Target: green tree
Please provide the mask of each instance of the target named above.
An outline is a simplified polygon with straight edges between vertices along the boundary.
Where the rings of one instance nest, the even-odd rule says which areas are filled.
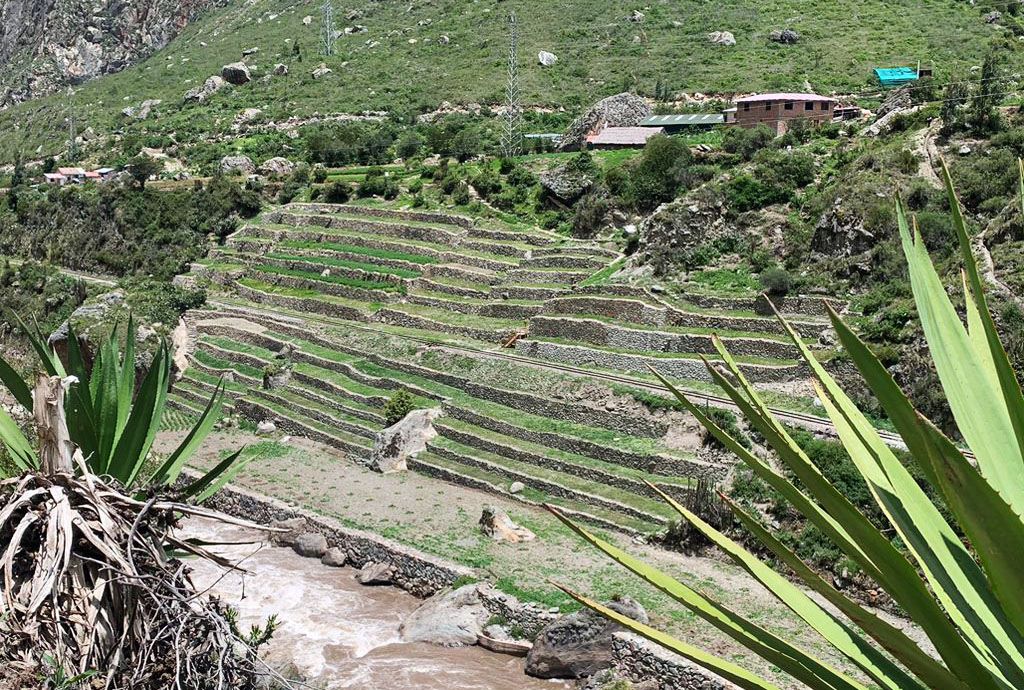
[[[133,180],[138,185],[140,189],[144,189],[147,181],[152,177],[159,174],[163,169],[162,163],[144,154],[139,154],[128,161],[127,165],[127,169]]]
[[[385,425],[389,427],[397,423],[403,419],[412,411],[416,409],[416,404],[412,395],[404,389],[398,389],[390,398],[385,405],[383,409],[383,413],[385,417]]]
[[[935,657],[900,629],[855,602],[807,565],[762,522],[735,503],[726,501],[738,521],[815,597],[667,495],[662,496],[688,522],[722,550],[830,644],[859,674],[853,676],[600,538],[548,507],[580,536],[799,683],[811,688],[837,690],[1005,690],[1024,687],[1024,574],[1018,563],[1024,542],[1024,394],[1001,343],[989,309],[966,225],[948,173],[944,173],[963,265],[965,327],[902,203],[897,204],[898,226],[917,309],[941,385],[972,458],[915,409],[877,357],[834,311],[829,313],[839,339],[925,477],[923,487],[792,328],[783,322],[813,375],[819,399],[878,509],[883,524],[875,524],[819,469],[770,410],[717,337],[716,343],[728,374],[709,364],[709,373],[777,456],[777,465],[752,452],[704,411],[703,406],[661,380],[712,435],[788,502],[894,600],[935,648]],[[563,588],[581,603],[749,690],[776,690],[778,686],[739,665],[625,617],[584,596]],[[824,598],[841,616],[819,602]]]

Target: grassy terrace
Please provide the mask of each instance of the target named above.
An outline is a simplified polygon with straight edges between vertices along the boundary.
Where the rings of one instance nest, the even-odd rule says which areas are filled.
[[[385,292],[402,292],[403,286],[389,282],[351,278],[335,275],[323,275],[319,273],[279,267],[274,265],[260,264],[252,268],[267,273],[287,277],[296,278],[313,283],[327,283],[369,290],[379,290]],[[311,290],[307,297],[318,297],[319,293]]]
[[[286,261],[294,261],[333,268],[339,268],[357,270],[384,275],[391,275],[403,278],[412,279],[418,277],[422,274],[418,271],[394,267],[383,267],[379,264],[311,255],[291,254],[280,252],[271,252],[264,255],[270,259],[276,259]]]
[[[721,358],[717,353],[653,352],[612,347],[562,338],[530,336],[529,340],[539,342],[545,342],[613,353],[663,360],[679,359],[699,361],[703,358],[720,362]],[[794,359],[786,359],[740,356],[732,356],[737,362],[755,365],[775,366],[792,365],[798,361]],[[820,359],[827,353],[817,353]],[[583,367],[596,370],[594,367]]]
[[[313,299],[332,304],[348,307],[368,313],[375,311],[381,307],[383,303],[361,301],[322,293],[311,289],[297,288],[270,284],[265,282],[249,278],[242,278],[236,281],[239,285],[270,294],[305,299]]]
[[[399,217],[384,217],[361,213],[347,206],[339,206],[333,209],[315,208],[305,204],[291,204],[282,207],[273,212],[310,216],[321,218],[346,220],[378,224],[384,226],[405,226],[419,228],[439,229],[451,232],[461,232],[466,229],[459,225],[446,223],[441,220],[424,221]]]
[[[445,324],[483,330],[497,330],[520,329],[525,328],[526,324],[525,320],[484,317],[423,305],[405,303],[388,305],[388,309],[398,311]]]
[[[655,326],[606,316],[587,313],[558,313],[541,315],[550,318],[586,319],[598,321],[626,329],[653,332],[676,333],[684,335],[718,335],[724,338],[746,338],[784,343],[788,344],[792,342],[790,338],[783,334],[735,330],[719,328],[682,326],[674,325]],[[813,338],[803,338],[804,344],[813,345],[818,341]]]
[[[345,244],[329,242],[320,243],[300,240],[285,240],[278,244],[283,248],[299,250],[333,251],[343,253],[361,255],[371,258],[400,260],[420,264],[427,264],[436,263],[440,259],[430,256],[406,252],[383,249],[378,249],[352,244]]]

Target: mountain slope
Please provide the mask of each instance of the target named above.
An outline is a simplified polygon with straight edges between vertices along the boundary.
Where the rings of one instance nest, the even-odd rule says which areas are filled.
[[[181,124],[212,124],[247,107],[260,107],[271,120],[320,112],[354,112],[383,109],[409,111],[436,107],[441,101],[486,103],[501,100],[505,67],[506,13],[514,8],[520,17],[523,94],[526,101],[575,109],[599,97],[628,88],[651,94],[659,83],[669,91],[723,92],[803,88],[805,81],[819,91],[855,92],[869,87],[873,66],[932,63],[939,79],[962,75],[982,58],[988,39],[1008,32],[983,20],[984,8],[956,0],[890,1],[749,0],[714,4],[699,0],[661,1],[648,5],[618,0],[552,3],[537,0],[412,2],[388,0],[336,11],[338,31],[350,26],[356,33],[339,36],[337,55],[324,60],[319,56],[320,0],[257,0],[250,2],[233,1],[225,8],[204,14],[164,50],[125,71],[83,85],[71,100],[52,96],[0,115],[0,132],[18,122],[23,132],[0,139],[0,152],[8,159],[14,148],[54,150],[56,128],[72,110],[77,121],[103,132],[125,127],[120,109],[151,97],[164,101],[160,118],[135,129],[174,132]],[[274,63],[288,64],[292,74],[220,93],[204,105],[181,107],[184,93],[254,46],[260,51],[249,57],[257,77],[267,74]],[[802,36],[799,44],[785,47],[767,40],[772,29],[794,27]],[[721,29],[735,33],[736,46],[712,45],[706,34]],[[536,57],[539,50],[553,51],[560,60],[551,68],[540,67]],[[334,72],[316,81],[309,74],[323,60]],[[643,15],[640,21],[631,20],[636,9]]]

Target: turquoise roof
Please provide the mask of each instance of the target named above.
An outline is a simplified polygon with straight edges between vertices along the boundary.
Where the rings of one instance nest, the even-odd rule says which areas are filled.
[[[883,86],[897,86],[917,80],[919,76],[917,69],[910,67],[897,67],[895,68],[876,68],[874,72]]]

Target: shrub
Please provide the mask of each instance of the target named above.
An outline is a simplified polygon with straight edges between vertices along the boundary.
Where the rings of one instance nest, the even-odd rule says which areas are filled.
[[[792,290],[793,284],[791,275],[784,269],[777,267],[767,269],[760,274],[759,279],[762,289],[771,296],[785,296]]]
[[[722,147],[724,151],[741,156],[744,160],[751,160],[757,152],[770,146],[773,142],[776,135],[767,125],[759,125],[754,128],[733,127],[727,128],[723,137]]]
[[[351,199],[352,193],[352,188],[349,183],[342,181],[335,181],[327,188],[326,195],[326,201],[335,204],[342,204],[347,202]]]
[[[403,419],[411,412],[417,408],[413,397],[406,389],[398,389],[390,398],[384,406],[382,411],[385,418],[385,426],[389,427],[397,423]]]
[[[468,185],[463,181],[459,181],[452,192],[452,197],[453,203],[460,206],[464,206],[470,204],[471,197]]]
[[[319,163],[312,168],[312,179],[314,183],[321,184],[327,180],[328,174],[327,168]]]
[[[584,239],[593,237],[602,227],[611,207],[609,200],[601,191],[595,191],[587,194],[575,204],[572,222],[573,236]]]

